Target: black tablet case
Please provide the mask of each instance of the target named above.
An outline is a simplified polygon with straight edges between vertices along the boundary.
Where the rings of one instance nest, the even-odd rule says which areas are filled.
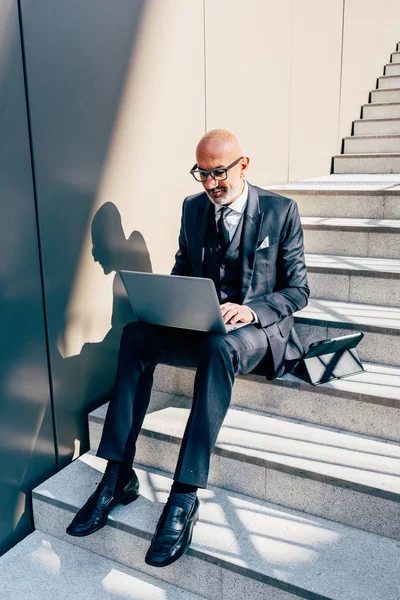
[[[315,385],[325,383],[333,379],[340,379],[364,371],[363,366],[358,356],[356,347],[363,337],[363,332],[357,333],[312,343],[309,349],[301,362],[310,382]]]

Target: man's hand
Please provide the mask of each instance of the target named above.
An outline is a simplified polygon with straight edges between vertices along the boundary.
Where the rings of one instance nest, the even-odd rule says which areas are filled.
[[[221,305],[220,306],[225,324],[233,324],[238,322],[249,323],[253,322],[254,316],[251,310],[246,306],[228,302]]]

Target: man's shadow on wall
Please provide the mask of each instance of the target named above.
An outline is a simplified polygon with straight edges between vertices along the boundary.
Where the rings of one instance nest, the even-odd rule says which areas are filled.
[[[63,419],[63,426],[59,430],[60,468],[72,459],[71,453],[81,454],[89,449],[87,414],[108,400],[109,394],[113,384],[116,370],[119,345],[122,329],[125,324],[135,320],[135,316],[118,271],[125,270],[152,272],[152,266],[145,239],[139,231],[133,231],[127,239],[123,230],[121,216],[115,204],[108,202],[100,207],[93,219],[91,227],[92,245],[92,253],[94,261],[99,263],[105,275],[115,272],[113,283],[113,301],[111,321],[111,328],[101,342],[83,344],[80,354],[63,359],[59,356],[62,363],[57,371],[62,374],[57,405],[58,417]],[[77,449],[75,440],[80,441]],[[70,421],[67,426],[66,419]]]
[[[103,343],[112,332],[120,335],[123,326],[134,319],[134,313],[118,272],[120,270],[138,271],[152,273],[152,267],[149,253],[143,235],[138,231],[133,231],[127,240],[122,225],[121,216],[116,206],[110,201],[101,206],[93,218],[91,230],[92,238],[92,253],[94,261],[99,263],[106,275],[112,272],[116,272],[113,283],[113,301],[111,327]]]

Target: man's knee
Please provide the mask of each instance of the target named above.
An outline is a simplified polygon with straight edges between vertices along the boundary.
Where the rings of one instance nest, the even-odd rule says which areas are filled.
[[[121,344],[127,344],[134,343],[134,347],[140,348],[149,336],[150,331],[151,327],[148,323],[138,322],[130,322],[123,327],[122,335],[121,340]]]
[[[133,356],[134,355],[141,359],[155,363],[159,350],[159,341],[154,326],[148,323],[140,322],[132,322],[124,325],[120,343],[120,350]]]
[[[218,356],[224,356],[225,359],[235,360],[236,353],[236,349],[232,345],[227,334],[209,334],[203,342],[201,346],[200,353],[202,357],[212,359]]]

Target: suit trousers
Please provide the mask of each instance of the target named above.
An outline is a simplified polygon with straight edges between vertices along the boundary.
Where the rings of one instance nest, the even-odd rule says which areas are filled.
[[[226,334],[207,333],[152,325],[145,323],[130,323],[124,327],[119,350],[118,367],[97,456],[132,465],[135,455],[137,438],[149,405],[155,367],[159,363],[197,368],[195,379],[192,405],[182,442],[174,477],[175,481],[205,488],[207,484],[211,454],[230,403],[234,376],[250,372],[264,359],[268,359],[268,338],[263,329],[251,324]]]

